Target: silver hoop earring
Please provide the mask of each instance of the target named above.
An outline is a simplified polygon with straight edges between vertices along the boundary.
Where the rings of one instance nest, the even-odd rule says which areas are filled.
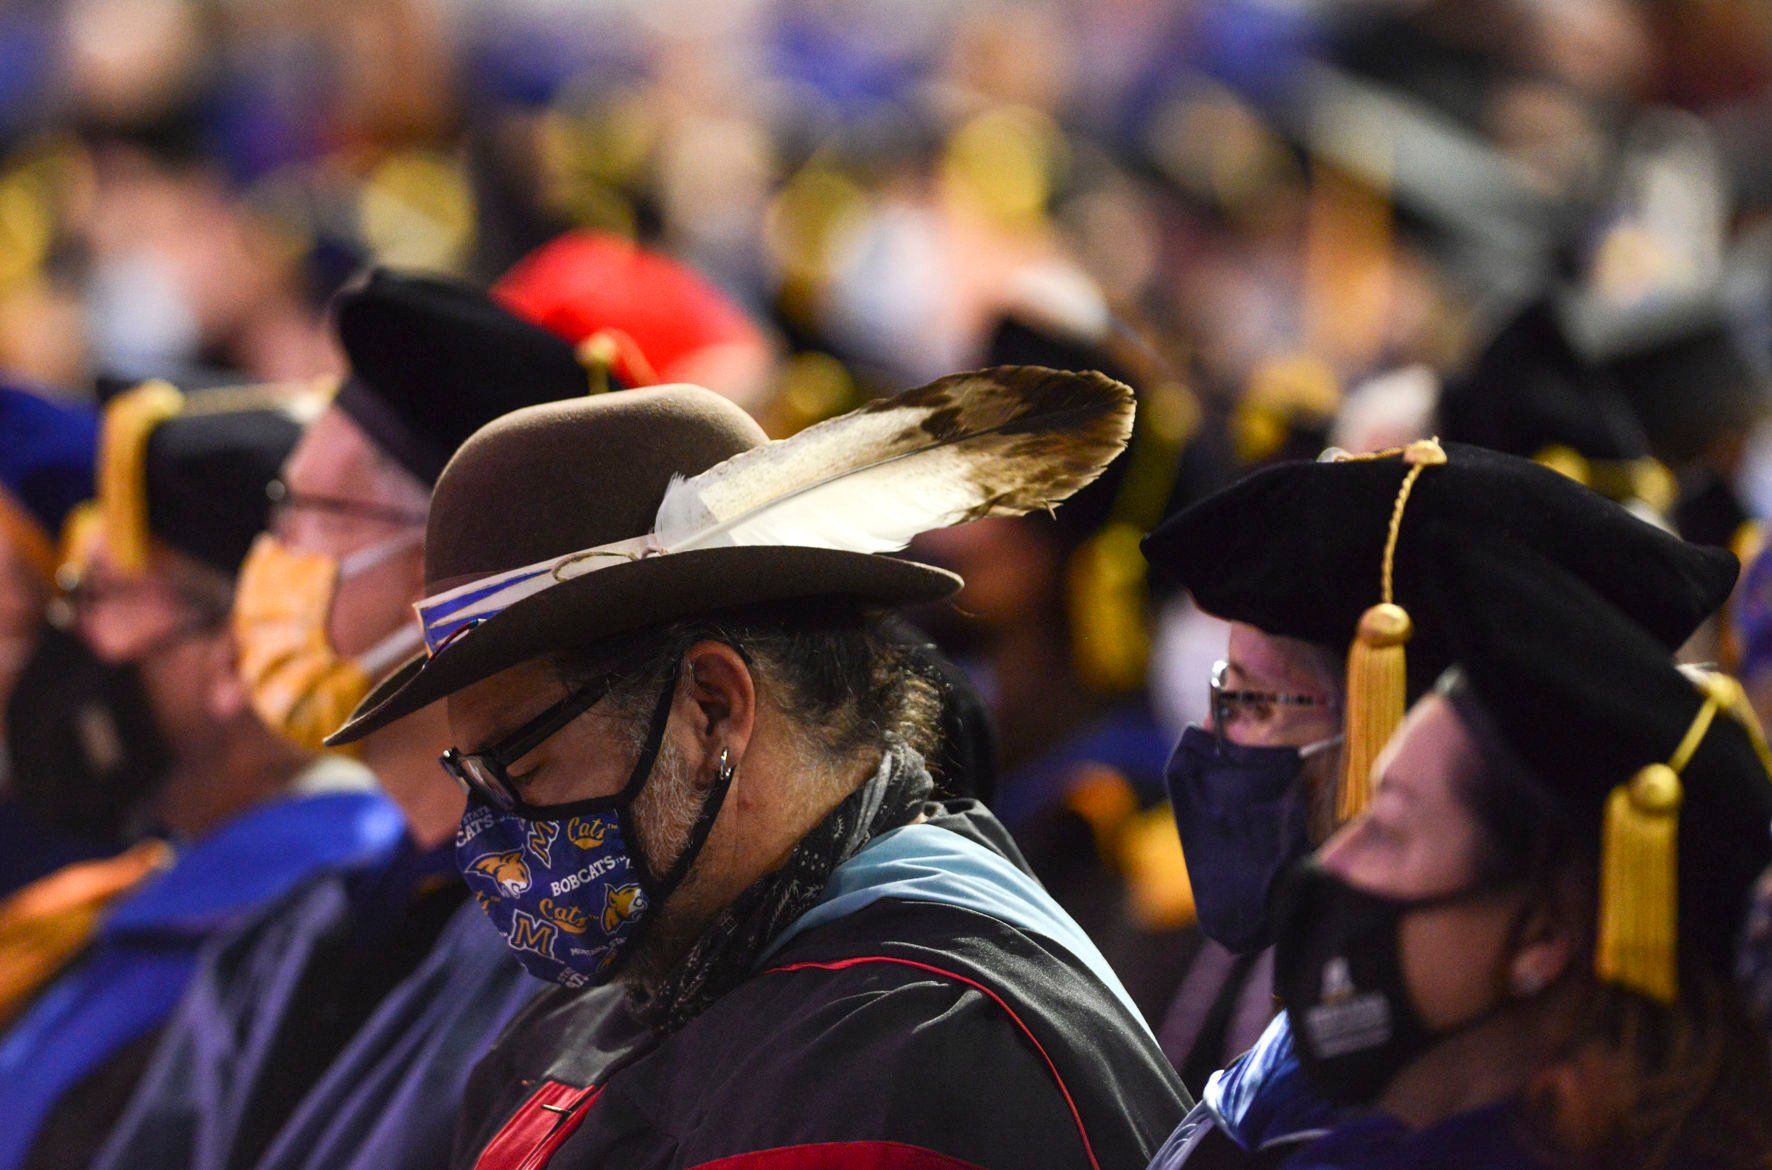
[[[723,785],[731,782],[735,772],[735,766],[731,763],[729,749],[723,747],[720,753],[717,768],[717,782]]]

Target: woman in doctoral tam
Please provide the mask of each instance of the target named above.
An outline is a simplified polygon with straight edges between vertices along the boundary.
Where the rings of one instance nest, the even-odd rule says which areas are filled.
[[[1772,1165],[1772,1060],[1732,974],[1751,886],[1772,857],[1772,757],[1734,679],[1671,665],[1660,647],[1570,576],[1526,552],[1463,545],[1443,538],[1432,543],[1449,566],[1423,604],[1429,614],[1461,613],[1456,667],[1415,707],[1381,759],[1371,805],[1291,875],[1279,898],[1276,976],[1307,1078],[1331,1101],[1368,1111],[1286,1162],[1289,1170],[1359,1167],[1615,1167],[1627,1170],[1711,1170]]]

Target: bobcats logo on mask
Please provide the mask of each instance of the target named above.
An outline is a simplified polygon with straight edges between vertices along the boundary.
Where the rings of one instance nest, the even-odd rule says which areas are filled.
[[[557,824],[545,821],[534,821],[526,842],[527,849],[532,853],[544,868],[551,865],[551,848],[560,831]]]
[[[590,920],[588,913],[580,908],[556,903],[551,899],[543,899],[539,904],[539,908],[546,919],[560,926],[563,930],[575,934],[583,934],[588,928]]]
[[[592,848],[602,845],[608,831],[608,824],[602,817],[574,817],[567,824],[567,834],[572,843],[581,848]]]
[[[550,959],[556,958],[553,945],[558,934],[557,926],[518,909],[514,913],[507,941],[512,948],[519,951],[530,951]]]
[[[639,884],[630,884],[607,891],[601,924],[605,931],[613,931],[623,922],[645,907],[645,899]]]
[[[500,893],[506,896],[518,896],[530,888],[531,880],[529,868],[518,852],[485,855],[472,863],[467,872],[482,875],[490,879]]]

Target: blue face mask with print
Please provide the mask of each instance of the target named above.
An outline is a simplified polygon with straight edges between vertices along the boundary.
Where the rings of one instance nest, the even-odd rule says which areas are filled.
[[[574,989],[605,981],[614,974],[650,916],[680,882],[704,844],[729,787],[733,770],[724,764],[680,855],[663,875],[651,868],[640,847],[634,821],[633,804],[651,775],[665,731],[676,680],[673,674],[658,702],[644,746],[626,785],[616,795],[545,808],[521,805],[502,811],[472,794],[457,835],[455,860],[475,898],[524,967],[538,978]]]
[[[1188,726],[1165,768],[1165,778],[1191,883],[1200,928],[1205,935],[1237,954],[1252,953],[1272,943],[1269,901],[1273,887],[1291,862],[1309,852],[1308,801],[1301,775],[1304,758],[1338,742],[1339,737],[1300,747],[1256,747],[1224,741],[1198,726]]]

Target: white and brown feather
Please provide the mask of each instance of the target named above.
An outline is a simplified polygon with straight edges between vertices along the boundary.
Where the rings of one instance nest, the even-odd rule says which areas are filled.
[[[921,532],[991,515],[1016,515],[1053,506],[1095,479],[1128,442],[1133,425],[1133,392],[1098,372],[1072,373],[1036,367],[1000,367],[952,376],[877,402],[734,457],[699,475],[673,483],[658,513],[655,535],[660,546],[673,551],[738,544],[806,545],[864,552],[893,552]]]

